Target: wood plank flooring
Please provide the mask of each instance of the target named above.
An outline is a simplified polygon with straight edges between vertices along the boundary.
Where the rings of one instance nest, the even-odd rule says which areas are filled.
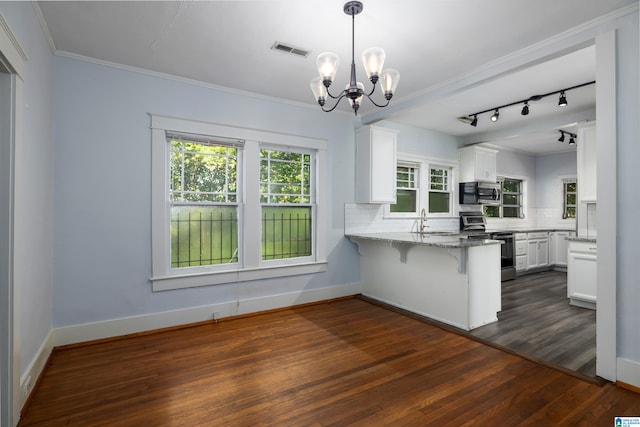
[[[612,426],[614,416],[636,416],[640,414],[640,395],[609,383],[599,386],[357,298],[353,298],[176,330],[56,351],[19,426],[79,425],[84,426],[327,426],[360,425],[366,426],[553,425]]]
[[[502,311],[498,314],[499,321],[471,331],[473,335],[517,351],[522,352],[588,376],[596,377],[596,311],[569,305],[567,297],[567,286],[566,273],[551,271],[517,277],[516,279],[502,283]]]

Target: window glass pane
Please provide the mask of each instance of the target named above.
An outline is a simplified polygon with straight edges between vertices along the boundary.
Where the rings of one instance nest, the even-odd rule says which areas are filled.
[[[313,203],[311,188],[311,170],[312,156],[304,153],[288,152],[266,149],[260,149],[260,203],[265,204],[286,204],[309,205]],[[285,259],[312,255],[312,206],[262,206],[262,219],[261,254],[263,260]]]
[[[575,193],[573,194],[567,194],[567,196],[566,201],[568,205],[575,205],[576,203],[576,195]]]
[[[507,192],[518,193],[520,192],[520,181],[516,180],[505,179],[503,183],[503,192]]]
[[[576,183],[574,182],[572,183],[567,183],[566,186],[566,191],[571,192],[576,192]]]
[[[312,236],[311,207],[296,207],[262,206],[262,260],[268,260],[290,258],[308,256],[312,255]]]
[[[519,210],[521,210],[517,207],[511,207],[503,206],[503,217],[508,218],[519,218]]]
[[[417,192],[414,190],[397,190],[396,199],[396,204],[390,205],[390,212],[417,212]]]
[[[503,205],[519,205],[519,195],[515,194],[503,194]]]
[[[262,203],[291,204],[310,203],[311,185],[310,181],[311,173],[311,156],[307,154],[264,149],[260,149],[260,199]]]
[[[446,192],[429,192],[429,213],[444,213],[449,212],[449,207],[450,193]]]
[[[489,206],[490,205],[485,205],[483,206],[484,210],[484,213],[486,217],[499,217],[500,210],[498,206],[493,205]]]
[[[574,207],[567,207],[566,210],[566,218],[576,218],[576,208]]]
[[[399,188],[416,188],[416,169],[412,167],[402,166],[397,166],[396,181],[397,181],[396,186]]]
[[[171,211],[171,267],[175,268],[232,263],[238,262],[238,233],[237,208],[233,206],[172,206]]]
[[[198,143],[184,141],[170,140],[170,200],[175,201],[198,202],[232,202],[236,200],[237,182],[237,149],[221,145],[210,144],[206,145]]]
[[[448,191],[448,170],[444,169],[438,169],[430,168],[430,189],[433,190]]]

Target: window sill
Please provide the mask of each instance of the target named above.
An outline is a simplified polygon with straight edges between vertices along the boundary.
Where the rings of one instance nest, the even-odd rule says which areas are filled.
[[[155,277],[150,278],[153,291],[162,291],[229,283],[233,283],[257,280],[291,276],[324,272],[327,270],[327,261],[309,262],[308,263],[291,265],[283,265],[264,267],[241,269],[228,271],[200,273]]]

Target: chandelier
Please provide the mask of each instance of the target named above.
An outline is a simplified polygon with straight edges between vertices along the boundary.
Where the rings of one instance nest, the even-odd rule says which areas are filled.
[[[330,52],[325,52],[318,55],[317,62],[319,76],[311,80],[310,86],[315,98],[323,111],[330,112],[334,110],[343,98],[347,98],[356,116],[362,100],[365,95],[376,107],[387,107],[396,89],[400,76],[398,71],[394,69],[382,70],[386,54],[382,48],[376,47],[366,49],[362,54],[362,60],[367,76],[373,85],[370,92],[366,93],[363,84],[356,80],[354,53],[355,16],[363,11],[363,4],[359,1],[349,1],[344,6],[344,13],[352,16],[352,56],[350,80],[343,91],[336,95],[330,94],[329,89],[334,79],[339,63],[339,58],[337,54]],[[387,103],[379,104],[374,101],[371,96],[374,92],[378,81],[381,81],[381,88]],[[336,100],[334,105],[329,109],[324,108],[328,97]]]

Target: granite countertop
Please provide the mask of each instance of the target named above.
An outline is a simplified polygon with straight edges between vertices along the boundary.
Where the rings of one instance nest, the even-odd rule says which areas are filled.
[[[445,248],[460,248],[502,244],[504,243],[498,240],[484,239],[469,239],[465,236],[453,233],[427,233],[423,234],[410,232],[382,232],[380,233],[358,233],[346,234],[345,236],[349,238],[355,238],[371,240],[375,240],[393,243],[400,243],[421,245]]]
[[[598,239],[594,238],[586,237],[580,237],[576,236],[574,237],[567,237],[564,239],[570,241],[583,242],[596,243]]]
[[[575,232],[575,229],[550,228],[537,228],[517,229],[499,230],[495,230],[487,231],[490,233],[499,233],[506,232],[517,233],[540,232]]]

